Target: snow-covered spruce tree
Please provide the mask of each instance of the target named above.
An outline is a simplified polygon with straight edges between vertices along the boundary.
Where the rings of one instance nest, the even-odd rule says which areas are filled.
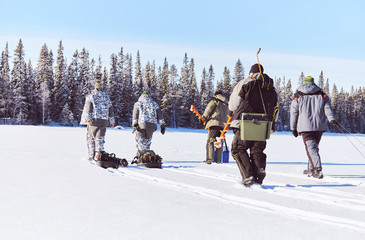
[[[60,122],[61,118],[65,120],[65,116],[61,116],[66,113],[63,110],[67,104],[68,111],[69,109],[69,103],[68,105],[69,99],[70,91],[68,87],[67,80],[67,68],[66,63],[64,58],[62,41],[60,41],[58,47],[57,58],[54,76],[54,88],[52,89],[54,100],[52,108],[52,112],[51,116],[54,121]],[[67,117],[71,114],[66,111]]]
[[[231,80],[230,73],[229,69],[225,66],[223,74],[223,94],[224,96],[229,97],[231,93]]]
[[[63,126],[73,126],[73,124],[74,120],[75,120],[71,111],[68,104],[66,103],[63,107],[62,111],[60,115],[59,123]]]
[[[116,55],[112,53],[111,58],[111,64],[109,73],[109,86],[108,93],[110,97],[113,107],[115,119],[116,124],[120,124],[122,116],[121,112],[122,106],[122,80],[120,72],[118,72],[118,60]]]
[[[164,118],[166,122],[167,126],[173,126],[173,118],[171,112],[172,114],[173,105],[172,107],[173,102],[171,96],[171,92],[169,88],[169,68],[168,63],[166,58],[165,57],[161,76],[160,89],[161,98],[160,102],[160,106],[163,113]]]
[[[238,61],[236,63],[234,71],[233,81],[232,86],[232,90],[236,85],[237,83],[245,78],[244,68],[239,58]]]
[[[133,67],[132,56],[128,53],[125,58],[125,62],[124,79],[122,89],[123,96],[122,100],[121,119],[123,125],[126,126],[130,126],[132,122],[132,112],[133,106],[136,100],[136,96],[134,95],[133,82]]]
[[[39,117],[42,115],[36,110],[40,108],[37,106],[37,102],[39,102],[39,101],[36,82],[35,72],[32,66],[31,60],[29,59],[26,70],[26,77],[28,85],[29,86],[27,92],[27,101],[29,102],[28,107],[29,114],[28,117],[29,121],[27,121],[31,124],[37,124],[41,122],[41,120]]]
[[[9,58],[8,43],[6,43],[6,46],[4,51],[2,52],[0,64],[0,118],[4,118],[4,123],[7,124],[7,118],[8,118],[10,114],[9,109],[10,101],[12,94],[12,90],[10,82],[10,75]]]
[[[318,85],[323,91],[324,85],[324,78],[323,71],[321,71],[321,72],[318,79]]]
[[[14,53],[13,62],[13,67],[11,73],[11,83],[13,92],[12,94],[11,113],[11,117],[15,120],[17,124],[22,124],[28,118],[28,114],[27,110],[28,108],[28,104],[26,101],[25,83],[26,81],[26,64],[24,58],[25,54],[21,38]]]
[[[189,76],[190,94],[189,98],[190,97],[189,101],[190,103],[188,106],[195,105],[196,109],[200,112],[202,112],[201,103],[201,99],[197,85],[195,72],[194,68],[195,68],[194,60],[195,59],[191,58],[189,68]],[[190,114],[190,127],[196,128],[201,127],[201,125],[198,118],[192,114]]]
[[[323,91],[325,93],[329,96],[331,96],[329,86],[329,80],[328,77],[324,86]]]
[[[154,59],[150,68],[150,80],[151,84],[150,89],[151,95],[157,102],[161,100],[162,96],[161,93],[160,84],[162,77],[162,70],[161,73],[161,77],[158,77],[158,74],[156,74],[156,65]],[[160,71],[160,66],[159,69]]]
[[[147,91],[151,92],[151,68],[150,63],[148,60],[145,67],[143,70],[143,79],[142,77],[143,81],[142,81],[143,83],[143,91]]]
[[[209,99],[211,99],[213,96],[215,91],[214,88],[215,75],[213,66],[211,64],[208,70],[207,77],[206,87],[207,97]]]
[[[90,69],[89,52],[84,48],[83,48],[79,55],[80,62],[79,69],[79,80],[81,84],[81,88],[82,102],[83,103],[86,96],[93,88],[92,80],[90,76],[91,74]],[[81,109],[78,110],[82,111],[83,105],[82,103]]]
[[[37,72],[36,77],[36,86],[38,98],[39,99],[37,104],[38,106],[38,111],[40,114],[40,123],[44,125],[49,124],[51,120],[50,116],[52,103],[51,100],[51,91],[53,84],[53,77],[52,68],[50,65],[51,60],[50,59],[51,57],[48,51],[48,48],[46,44],[44,44],[41,49],[36,71]]]
[[[137,53],[135,66],[135,70],[134,85],[135,94],[136,96],[140,96],[143,91],[143,87],[142,73],[141,69],[140,54],[138,50]]]
[[[353,94],[353,107],[352,111],[353,111],[354,120],[353,124],[354,124],[353,128],[355,133],[364,133],[365,118],[364,117],[364,99],[361,88],[358,88]]]
[[[284,77],[282,92],[280,93],[281,95],[282,103],[281,101],[280,117],[282,125],[282,129],[280,130],[289,131],[290,131],[290,110],[291,104],[293,97],[292,86],[290,78],[287,83],[286,85],[285,83],[285,79]]]
[[[173,63],[170,67],[169,76],[170,92],[172,108],[171,112],[172,122],[172,127],[178,127],[178,106],[180,106],[181,98],[179,98],[178,91],[179,91],[178,88],[179,85],[177,69],[175,65]]]
[[[78,106],[82,105],[81,90],[81,85],[79,81],[79,55],[77,50],[76,50],[73,55],[70,65],[68,67],[68,74],[67,72],[68,78],[67,77],[68,83],[68,87],[70,91],[69,100],[69,107],[76,121],[80,121],[80,114],[78,111]]]
[[[305,76],[303,72],[302,72],[298,79],[298,87],[303,84],[303,83]]]
[[[201,108],[204,110],[206,107],[210,100],[209,96],[208,98],[207,85],[207,74],[205,68],[203,68],[201,81],[200,82],[200,88],[201,104]]]
[[[275,78],[274,83],[275,88],[278,96],[278,102],[282,103],[284,99],[283,100],[282,91],[283,93],[282,85],[282,81],[280,77],[279,78]],[[276,121],[275,128],[276,131],[282,131],[284,128],[284,124],[281,118],[282,110],[283,109],[280,109],[279,114],[278,120]]]
[[[191,93],[191,87],[189,81],[189,69],[187,53],[186,52],[183,61],[183,65],[181,69],[180,79],[179,83],[178,92],[176,93],[178,98],[180,99],[179,103],[178,116],[179,116],[178,121],[178,126],[183,127],[189,127],[190,125],[190,116],[191,118],[190,106],[193,102],[190,102],[189,96]]]

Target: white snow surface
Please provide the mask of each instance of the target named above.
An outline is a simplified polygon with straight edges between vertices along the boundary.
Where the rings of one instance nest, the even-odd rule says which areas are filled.
[[[295,138],[289,133],[274,133],[267,143],[267,175],[262,186],[247,188],[240,184],[241,178],[236,164],[231,155],[229,163],[208,165],[204,163],[207,132],[203,130],[177,129],[168,128],[165,135],[155,131],[152,142],[152,149],[163,157],[163,169],[148,169],[129,164],[128,168],[103,169],[87,161],[86,128],[31,126],[1,126],[0,133],[0,239],[48,239],[210,239],[267,239],[274,240],[311,239],[347,239],[356,240],[365,239],[365,158],[353,147],[352,142],[364,153],[365,135],[324,134],[320,146],[324,175],[324,179],[314,179],[301,174],[308,164],[301,137]],[[134,136],[131,128],[119,129],[107,128],[105,150],[131,162],[136,152]],[[226,136],[229,146],[234,136],[230,131]]]

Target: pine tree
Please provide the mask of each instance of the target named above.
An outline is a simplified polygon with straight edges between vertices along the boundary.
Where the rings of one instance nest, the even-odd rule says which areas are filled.
[[[304,81],[305,76],[303,72],[302,72],[298,80],[298,86],[302,85]]]
[[[46,44],[44,44],[41,49],[37,67],[36,84],[37,93],[39,101],[38,106],[38,110],[41,114],[40,118],[42,125],[49,124],[51,120],[50,116],[52,103],[51,100],[51,88],[53,84],[52,73],[50,63],[50,55],[48,51],[48,48]]]
[[[118,60],[116,55],[112,53],[111,58],[111,64],[109,78],[109,86],[108,93],[110,97],[113,107],[115,119],[116,124],[120,124],[122,119],[121,110],[122,98],[121,100],[122,94],[122,82],[121,75],[118,71]]]
[[[324,87],[324,79],[323,72],[322,70],[318,79],[318,85],[322,90]]]
[[[202,74],[202,78],[200,82],[200,88],[201,104],[201,108],[204,109],[205,109],[208,104],[210,100],[209,96],[208,98],[207,83],[207,74],[205,68],[203,68]]]
[[[37,124],[41,122],[40,115],[38,111],[39,107],[38,109],[37,103],[39,102],[38,97],[38,93],[37,91],[34,70],[32,66],[31,60],[29,60],[26,70],[26,77],[29,88],[28,87],[27,94],[28,110],[29,113],[28,118],[28,122],[32,124]]]
[[[324,92],[329,96],[330,96],[329,81],[329,79],[327,78],[325,86],[324,85],[323,92]]]
[[[4,122],[6,125],[7,121],[7,117],[8,118],[10,114],[9,110],[10,100],[12,96],[12,90],[10,82],[10,75],[9,58],[8,43],[6,43],[6,46],[4,51],[2,52],[0,64],[0,118],[4,118]]]
[[[178,117],[179,111],[178,111],[181,101],[180,95],[178,93],[179,91],[178,86],[179,88],[178,79],[178,75],[176,66],[173,63],[170,67],[169,75],[170,81],[170,92],[172,108],[171,110],[172,124],[171,126],[176,128],[177,126],[178,128]]]
[[[128,54],[127,54],[125,58],[125,64],[124,79],[122,89],[123,94],[121,112],[121,120],[122,124],[126,126],[130,126],[132,122],[132,112],[133,106],[136,100],[136,96],[134,95],[133,82],[133,67],[132,56]]]
[[[223,95],[227,97],[230,96],[231,92],[231,85],[230,72],[228,68],[226,67],[224,68],[223,77]]]
[[[171,96],[171,92],[169,88],[169,69],[167,60],[165,57],[161,76],[160,89],[160,93],[162,97],[160,103],[160,104],[164,117],[167,126],[173,126],[173,122],[174,120],[171,113],[172,113],[173,107],[172,105],[173,103]]]
[[[143,87],[142,73],[141,68],[140,55],[138,50],[137,52],[137,57],[135,65],[135,82],[134,80],[135,86],[134,85],[135,94],[136,96],[140,96],[143,91]]]
[[[25,92],[26,72],[26,64],[24,58],[25,54],[21,38],[14,53],[13,62],[13,67],[11,73],[11,82],[13,91],[11,108],[12,112],[11,114],[14,120],[16,119],[17,124],[22,124],[28,118],[27,105]]]
[[[59,42],[59,43],[57,60],[54,77],[54,87],[52,90],[54,98],[53,108],[52,110],[52,114],[51,116],[54,121],[58,121],[58,123],[62,117],[64,119],[63,113],[64,114],[63,110],[67,104],[68,111],[69,109],[69,104],[68,106],[70,91],[67,85],[67,68],[64,57],[63,52],[64,47],[63,49],[62,41]],[[67,119],[70,114],[69,112],[68,112],[66,112],[67,116]]]
[[[70,90],[69,101],[69,107],[71,112],[76,120],[79,120],[81,116],[78,110],[78,105],[79,107],[82,103],[81,92],[81,85],[79,81],[79,54],[77,50],[73,53],[73,57],[69,66],[68,67],[68,74],[67,72],[68,78],[68,89]]]
[[[232,88],[233,89],[239,81],[243,80],[245,77],[244,69],[242,64],[239,58],[237,62],[238,63],[236,63],[234,72]]]
[[[151,62],[147,61],[146,66],[143,71],[143,91],[147,91],[151,92],[151,68],[150,63]]]
[[[214,84],[215,76],[214,69],[212,65],[211,64],[208,70],[207,80],[206,87],[207,94],[207,98],[210,99],[213,97],[214,93],[214,87],[213,82]]]

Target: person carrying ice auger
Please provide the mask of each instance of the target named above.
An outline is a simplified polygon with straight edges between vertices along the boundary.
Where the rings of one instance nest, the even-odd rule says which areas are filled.
[[[88,157],[90,161],[96,158],[95,160],[100,160],[101,154],[104,150],[105,136],[108,120],[113,128],[115,122],[112,104],[110,99],[108,95],[103,91],[103,84],[99,77],[95,82],[95,89],[91,91],[91,93],[86,96],[85,104],[83,110],[80,123],[82,125],[87,125],[87,135]]]
[[[223,129],[228,118],[228,99],[224,96],[223,96],[221,91],[216,91],[212,99],[208,104],[203,114],[202,118],[205,123],[206,121],[205,129],[208,129],[208,137],[206,145],[206,158],[205,162],[210,165],[213,161],[216,163],[220,163],[222,158],[223,152],[223,148],[221,147],[215,149],[214,144],[216,138],[220,136]]]
[[[266,141],[260,141],[242,140],[241,137],[240,121],[242,113],[267,113],[270,119],[272,119],[274,114],[274,110],[277,103],[277,94],[272,80],[268,75],[263,73],[264,70],[262,65],[256,64],[251,66],[249,77],[239,81],[233,90],[229,100],[229,110],[233,120],[230,128],[233,129],[234,134],[234,138],[232,142],[232,155],[235,159],[242,177],[242,184],[249,188],[252,184],[256,183],[261,185],[266,175],[266,155],[264,151],[266,147]]]
[[[302,136],[308,158],[308,168],[303,173],[319,179],[323,178],[321,159],[319,153],[319,144],[323,133],[328,130],[327,118],[331,124],[335,125],[339,124],[334,115],[329,97],[314,83],[313,77],[307,76],[304,80],[303,84],[298,87],[291,104],[290,115],[290,128],[294,136],[297,138],[298,134]]]
[[[134,105],[133,111],[132,126],[137,135],[135,137],[137,149],[137,156],[135,157],[139,163],[144,162],[154,161],[155,158],[160,160],[161,158],[153,152],[150,148],[153,134],[157,129],[157,124],[160,123],[161,133],[165,135],[166,125],[163,116],[162,112],[158,104],[153,100],[148,91],[144,91],[137,101]],[[147,157],[149,159],[143,159]]]

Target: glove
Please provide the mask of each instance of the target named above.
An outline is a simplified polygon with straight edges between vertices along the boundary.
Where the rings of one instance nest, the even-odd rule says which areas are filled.
[[[298,133],[296,129],[294,130],[292,130],[292,134],[295,136],[293,137],[297,137],[298,135]]]
[[[138,123],[136,123],[132,125],[133,129],[137,131],[140,131],[140,127],[139,127]]]
[[[336,120],[331,120],[330,123],[331,124],[335,126],[339,125],[339,122]]]
[[[161,133],[164,134],[165,134],[166,128],[166,126],[165,125],[161,125]]]
[[[202,116],[202,119],[198,119],[204,123],[205,122],[207,122],[207,119],[206,118]]]

